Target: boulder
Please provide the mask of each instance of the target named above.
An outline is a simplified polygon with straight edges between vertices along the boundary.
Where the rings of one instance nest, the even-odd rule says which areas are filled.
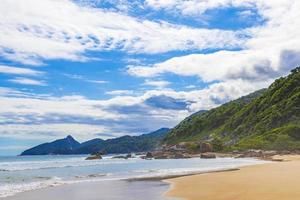
[[[147,158],[153,158],[153,154],[151,152],[147,152],[146,157]]]
[[[85,160],[97,160],[102,159],[102,158],[101,154],[97,153],[99,154],[92,155],[86,158]]]
[[[127,160],[128,158],[132,158],[132,154],[127,154],[126,156]]]
[[[215,159],[216,157],[217,156],[213,153],[202,153],[200,156],[200,158],[205,159]]]
[[[191,158],[191,156],[187,154],[179,153],[175,153],[173,156],[174,159],[182,159]]]
[[[152,159],[154,157],[152,153],[151,152],[147,152],[145,156],[142,156],[139,158],[144,159]]]

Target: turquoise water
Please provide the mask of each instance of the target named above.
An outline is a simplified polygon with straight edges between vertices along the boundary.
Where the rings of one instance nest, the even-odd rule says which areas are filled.
[[[151,160],[143,160],[138,157],[126,160],[124,159],[112,159],[112,156],[104,156],[102,160],[85,161],[86,155],[79,156],[35,156],[13,157],[0,157],[0,198],[17,194],[17,193],[27,191],[58,185],[86,182],[103,181],[120,180],[132,178],[161,177],[171,175],[181,175],[209,171],[233,168],[241,166],[256,164],[263,162],[252,159],[218,158],[216,159],[202,159],[198,158],[186,159]]]

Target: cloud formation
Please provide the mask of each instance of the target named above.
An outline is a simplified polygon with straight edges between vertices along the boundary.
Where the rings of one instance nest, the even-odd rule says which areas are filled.
[[[245,29],[250,36],[240,48],[240,50],[221,50],[210,53],[202,54],[191,54],[183,56],[174,57],[164,61],[150,65],[137,65],[128,67],[128,73],[135,76],[147,78],[161,76],[166,73],[170,73],[182,76],[195,76],[208,84],[215,81],[219,81],[226,84],[233,80],[242,80],[245,86],[257,82],[262,86],[266,87],[271,81],[278,77],[286,74],[300,63],[300,37],[299,33],[300,27],[300,14],[298,10],[300,7],[300,1],[267,1],[253,0],[241,1],[237,0],[203,1],[181,1],[173,0],[169,1],[149,0],[148,5],[156,9],[171,9],[175,8],[179,11],[197,14],[201,14],[206,10],[218,7],[247,6],[256,7],[261,16],[266,19],[265,23],[259,26]],[[252,89],[258,89],[257,87]]]
[[[0,73],[6,74],[21,75],[38,76],[42,75],[45,73],[41,71],[40,71],[27,68],[16,67],[12,66],[0,65]]]
[[[67,0],[56,1],[52,0],[38,1],[33,0],[23,1],[5,0],[1,2],[0,15],[0,53],[2,57],[28,64],[39,64],[44,59],[63,59],[84,61],[91,58],[87,55],[87,51],[108,51],[116,49],[120,51],[125,51],[131,53],[146,53],[150,54],[178,50],[220,48],[233,48],[243,43],[242,34],[231,31],[212,29],[193,28],[182,25],[177,25],[162,21],[157,22],[146,20],[142,20],[119,13],[99,8],[94,8],[75,3],[71,1]]]
[[[13,83],[25,85],[41,86],[45,86],[48,84],[45,81],[33,79],[22,77],[16,77],[14,78],[8,80],[8,81]]]

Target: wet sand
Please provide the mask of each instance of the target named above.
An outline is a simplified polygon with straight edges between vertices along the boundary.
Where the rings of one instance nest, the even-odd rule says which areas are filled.
[[[209,200],[299,200],[300,196],[300,191],[299,187],[300,183],[300,156],[278,156],[274,159],[284,159],[284,162],[275,162],[266,164],[244,167],[239,170],[234,171],[220,172],[205,174],[195,175],[165,180],[173,185],[170,189],[165,196],[178,197],[188,200],[198,200],[202,199]]]
[[[4,198],[0,200],[68,200],[66,199],[75,200],[175,200],[175,198],[167,197],[163,195],[169,188],[169,184],[165,183],[161,181],[100,181],[94,182],[79,183],[48,188],[32,191],[20,193],[14,196]]]

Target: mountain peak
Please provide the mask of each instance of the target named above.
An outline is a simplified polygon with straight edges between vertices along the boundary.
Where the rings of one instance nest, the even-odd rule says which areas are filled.
[[[71,140],[76,140],[70,135],[69,135],[65,138]]]

